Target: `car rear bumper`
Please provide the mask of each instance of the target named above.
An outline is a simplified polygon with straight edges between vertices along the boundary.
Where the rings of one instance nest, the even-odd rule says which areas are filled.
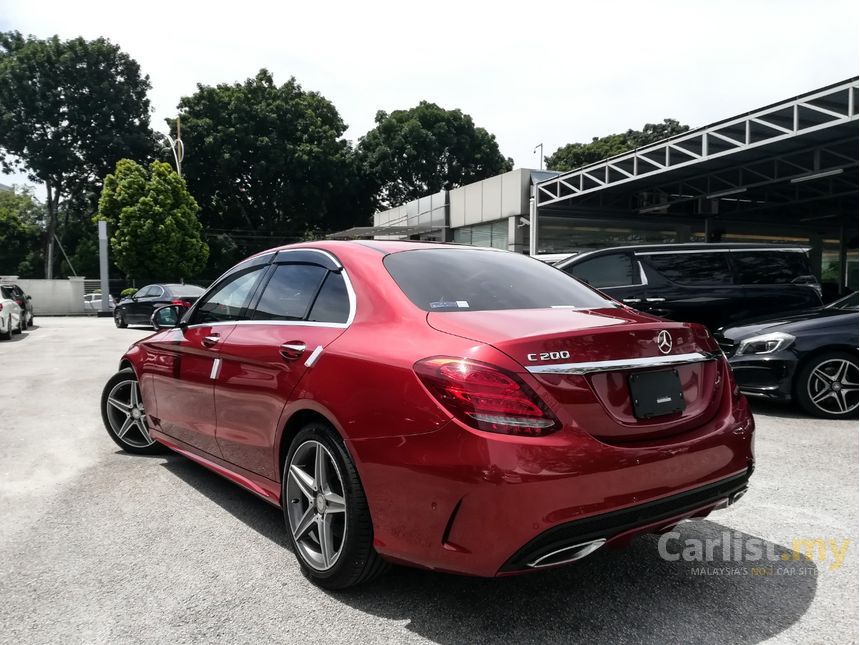
[[[469,431],[453,421],[435,433],[352,442],[373,518],[376,549],[389,560],[443,571],[482,576],[508,575],[562,563],[540,559],[556,550],[602,540],[601,544],[623,543],[639,533],[659,532],[687,518],[704,516],[745,487],[753,466],[753,421],[744,398],[725,405],[715,419],[696,430],[656,441],[609,445],[582,432],[567,429],[544,438],[524,438]]]
[[[797,356],[789,351],[784,351],[766,355],[746,355],[732,356],[729,360],[736,381],[742,392],[749,396],[786,401],[792,399],[792,386],[797,364]]]

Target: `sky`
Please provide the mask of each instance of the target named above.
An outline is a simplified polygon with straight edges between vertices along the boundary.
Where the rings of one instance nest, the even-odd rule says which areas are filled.
[[[424,100],[464,111],[496,137],[503,155],[513,157],[516,167],[539,167],[535,145],[542,143],[547,156],[561,146],[671,118],[696,127],[857,75],[860,2],[845,0],[725,0],[562,2],[481,2],[438,0],[422,3],[364,0],[360,2],[231,1],[189,2],[150,0],[146,4],[95,0],[0,0],[0,31],[16,30],[39,37],[107,37],[136,59],[151,80],[152,126],[165,131],[164,118],[174,114],[180,97],[194,92],[198,83],[210,85],[243,81],[265,66],[280,84],[294,75],[306,90],[318,91],[332,101],[349,127],[345,137],[355,141],[373,127],[376,111],[409,108]],[[24,176],[0,176],[0,184],[23,183]]]

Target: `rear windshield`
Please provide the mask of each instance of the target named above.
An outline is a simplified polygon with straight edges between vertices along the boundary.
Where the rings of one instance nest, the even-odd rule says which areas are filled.
[[[178,297],[198,297],[203,294],[205,290],[201,287],[194,285],[171,285],[170,288],[172,294]]]
[[[615,306],[611,302],[562,272],[537,260],[519,254],[467,249],[440,248],[399,252],[385,256],[384,265],[400,288],[415,305],[424,310],[436,312],[529,309],[565,306],[580,308],[598,308]]]

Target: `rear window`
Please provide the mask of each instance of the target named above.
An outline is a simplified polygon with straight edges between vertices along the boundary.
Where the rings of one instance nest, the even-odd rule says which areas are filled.
[[[680,284],[689,285],[713,285],[732,284],[732,275],[728,260],[728,253],[700,252],[690,253],[670,253],[649,255],[647,259],[651,266],[670,281]]]
[[[580,308],[597,308],[614,306],[611,302],[558,270],[539,261],[517,254],[466,249],[449,249],[441,248],[399,252],[386,256],[383,264],[401,289],[414,304],[423,310],[437,312],[529,309],[565,306]]]
[[[575,262],[563,268],[564,271],[596,288],[601,288],[623,286],[629,286],[639,283],[638,279],[634,280],[634,269],[632,256],[625,253],[615,253],[600,256],[577,263]]]
[[[174,285],[170,287],[172,294],[178,297],[198,297],[204,293],[205,289],[196,285]]]
[[[782,251],[745,251],[732,253],[731,257],[735,270],[736,282],[740,284],[788,284],[800,277],[809,277],[811,272],[806,254],[802,252]]]

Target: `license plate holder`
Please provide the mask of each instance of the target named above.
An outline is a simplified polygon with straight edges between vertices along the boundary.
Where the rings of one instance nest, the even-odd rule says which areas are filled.
[[[669,415],[684,411],[685,403],[679,375],[675,368],[655,371],[633,373],[628,377],[628,381],[634,416],[639,419],[650,419],[656,417]]]

